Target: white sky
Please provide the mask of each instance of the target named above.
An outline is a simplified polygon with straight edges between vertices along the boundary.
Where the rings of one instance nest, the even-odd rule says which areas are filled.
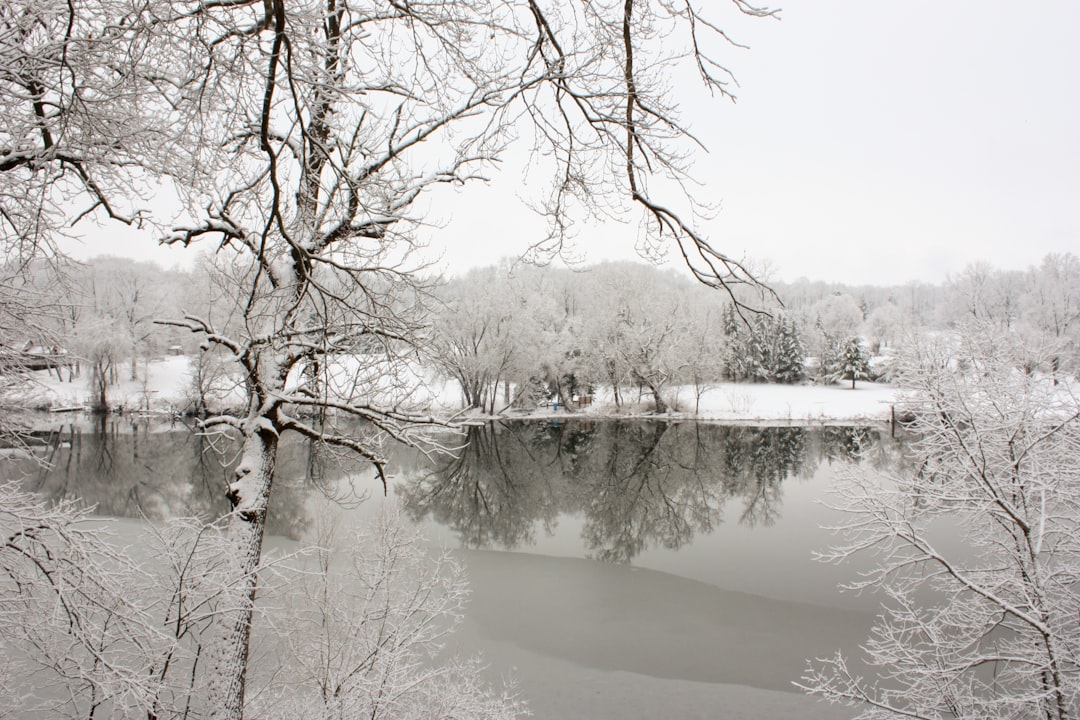
[[[1049,252],[1080,252],[1080,1],[1056,0],[1026,3],[1002,0],[903,0],[785,0],[780,22],[737,18],[724,28],[753,49],[725,51],[723,58],[739,79],[738,104],[687,92],[681,111],[711,152],[698,158],[693,174],[703,183],[701,196],[722,208],[705,226],[706,234],[722,252],[770,264],[775,278],[882,284],[941,280],[977,260],[1002,268],[1027,268]],[[452,273],[521,253],[543,233],[543,224],[524,207],[520,168],[508,168],[491,188],[472,188],[432,203],[431,250],[441,255],[440,266]],[[590,260],[634,257],[635,228],[611,224],[579,228],[576,250]],[[110,230],[109,239],[87,244],[80,256],[108,253],[154,258],[168,266],[185,261],[192,251],[157,249],[148,235]]]

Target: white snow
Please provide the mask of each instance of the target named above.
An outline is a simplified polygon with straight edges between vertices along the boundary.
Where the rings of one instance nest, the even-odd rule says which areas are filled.
[[[859,381],[853,391],[849,382],[832,385],[790,385],[747,383],[720,383],[703,394],[695,416],[695,394],[692,385],[673,388],[663,394],[674,409],[662,417],[687,418],[725,422],[766,423],[815,423],[855,421],[884,421],[890,418],[892,404],[899,402],[898,391],[893,385]],[[556,411],[553,404],[546,404],[525,415],[529,417],[549,418],[582,415],[588,417],[659,417],[651,412],[651,399],[647,394],[639,400],[637,391],[624,391],[621,409],[615,406],[609,389],[597,394],[592,404],[569,414],[561,405]],[[508,417],[521,416],[520,412],[507,411],[503,415]]]
[[[881,383],[858,382],[854,391],[847,382],[830,385],[724,384],[705,394],[702,399],[699,414],[703,418],[723,420],[780,420],[817,422],[827,420],[888,419],[891,405],[897,401],[895,387]],[[693,388],[684,388],[680,393],[680,403],[692,411],[694,405]]]
[[[137,365],[138,380],[130,380],[130,363],[124,362],[117,367],[118,382],[107,389],[107,398],[111,406],[129,411],[148,410],[168,410],[181,407],[187,402],[186,398],[191,381],[191,361],[186,356],[171,356]],[[52,371],[39,371],[32,373],[34,384],[17,400],[26,407],[60,409],[84,407],[90,405],[92,394],[90,387],[91,374],[89,368],[84,365],[79,376],[68,382],[68,369],[62,369],[63,381]]]

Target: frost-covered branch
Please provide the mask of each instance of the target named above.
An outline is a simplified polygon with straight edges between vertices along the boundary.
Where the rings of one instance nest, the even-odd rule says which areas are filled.
[[[912,347],[899,366],[898,380],[915,392],[914,472],[900,476],[852,477],[840,491],[840,507],[851,515],[838,529],[844,541],[823,558],[837,562],[868,551],[877,555],[876,565],[850,586],[884,591],[886,608],[866,646],[866,659],[878,677],[853,677],[842,658],[817,663],[803,680],[803,689],[833,700],[868,704],[860,718],[913,717],[1046,717],[1064,720],[1074,716],[1080,696],[1080,628],[1075,621],[1080,608],[1080,548],[1077,531],[1080,520],[1080,425],[1076,398],[1047,377],[1023,373],[1008,341],[985,328],[969,329],[954,347],[964,361],[953,367]],[[937,541],[942,532],[964,538],[962,551]]]

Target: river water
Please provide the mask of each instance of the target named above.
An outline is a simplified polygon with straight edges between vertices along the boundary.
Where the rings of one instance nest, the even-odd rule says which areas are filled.
[[[302,441],[283,445],[268,525],[269,542],[293,546],[311,543],[314,514],[327,512],[326,491],[342,502],[331,506],[344,523],[363,523],[380,504],[394,498],[435,543],[451,546],[467,568],[473,593],[464,623],[453,642],[455,651],[484,654],[493,678],[512,676],[537,718],[842,718],[853,713],[809,700],[793,688],[809,658],[854,651],[867,635],[879,598],[841,594],[836,585],[854,577],[855,568],[821,565],[812,558],[833,539],[822,527],[841,519],[820,502],[843,472],[887,469],[899,463],[900,445],[878,429],[850,427],[745,427],[706,423],[601,422],[499,422],[468,428],[466,448],[455,457],[428,457],[403,447],[391,453],[389,499],[367,467],[342,465]],[[80,497],[106,516],[157,521],[180,515],[216,516],[226,509],[223,493],[233,448],[178,427],[110,417],[56,426],[40,436],[52,470],[39,471],[6,463],[7,472],[24,472],[26,485],[50,499]]]

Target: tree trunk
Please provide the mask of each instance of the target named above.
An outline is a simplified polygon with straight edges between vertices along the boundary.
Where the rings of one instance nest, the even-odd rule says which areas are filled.
[[[110,368],[104,359],[96,358],[92,366],[91,388],[93,392],[91,411],[95,413],[106,413],[109,409],[107,397],[108,379]]]
[[[655,413],[660,414],[667,413],[669,409],[667,404],[663,399],[659,390],[653,382],[640,373],[635,373],[640,386],[646,387],[654,399]]]
[[[228,496],[234,507],[225,532],[225,546],[230,553],[225,579],[229,589],[223,595],[223,603],[216,617],[216,628],[209,672],[207,707],[211,720],[241,720],[243,713],[249,643],[256,591],[257,571],[259,567],[268,500],[273,479],[278,440],[277,433],[270,428],[267,418],[260,418],[250,424],[245,433],[241,461],[235,472],[235,479],[229,488]]]
[[[607,367],[607,373],[612,389],[614,402],[617,409],[621,409],[621,398],[619,390],[618,381],[613,366],[609,363]]]
[[[660,392],[650,383],[648,383],[648,387],[654,398],[655,412],[658,414],[662,414],[667,413],[669,409],[666,403],[661,396]]]

